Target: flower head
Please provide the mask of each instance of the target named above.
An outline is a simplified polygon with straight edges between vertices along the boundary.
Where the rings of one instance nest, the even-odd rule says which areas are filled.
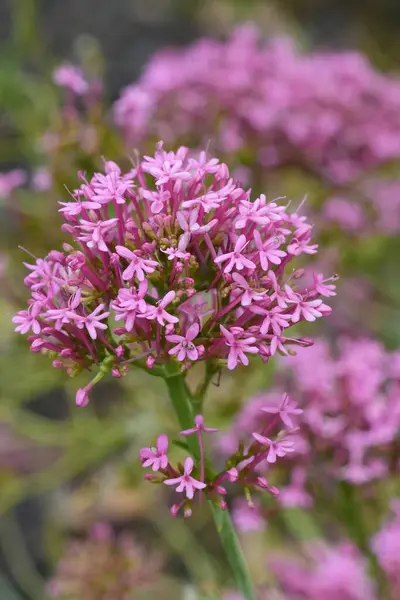
[[[126,364],[141,360],[144,368],[163,369],[166,362],[177,361],[185,370],[194,362],[208,361],[214,370],[226,364],[230,370],[249,363],[249,355],[259,355],[264,362],[277,352],[287,354],[289,345],[304,345],[303,341],[283,335],[293,323],[324,317],[330,310],[319,298],[331,293],[318,275],[313,284],[304,286],[298,277],[289,287],[286,268],[297,254],[307,253],[312,231],[303,218],[261,195],[252,207],[250,194],[231,177],[227,165],[202,153],[198,155],[181,146],[176,152],[165,150],[160,141],[153,156],[147,156],[126,174],[112,161],[104,161],[104,173],[96,173],[73,190],[69,202],[63,202],[60,211],[65,220],[61,230],[70,237],[62,252],[52,251],[45,258],[26,265],[30,272],[24,281],[32,293],[27,308],[13,318],[19,333],[30,333],[31,351],[51,353],[58,368],[64,367],[69,375],[96,368],[101,376],[110,371],[119,376],[125,372]],[[295,239],[301,241],[295,253],[288,252]]]

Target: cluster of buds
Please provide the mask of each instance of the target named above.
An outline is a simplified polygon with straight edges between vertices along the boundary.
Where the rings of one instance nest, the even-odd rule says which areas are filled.
[[[216,505],[223,509],[227,508],[226,498],[227,492],[226,484],[233,483],[241,485],[249,507],[253,509],[252,491],[263,490],[275,497],[279,496],[279,490],[269,482],[263,474],[263,469],[268,468],[279,460],[295,450],[294,442],[291,436],[297,429],[293,417],[303,412],[285,395],[281,404],[276,410],[268,406],[261,406],[259,420],[261,424],[261,432],[252,432],[252,442],[246,445],[244,441],[240,439],[236,451],[227,459],[223,470],[218,473],[211,472],[206,463],[204,437],[204,433],[216,433],[218,429],[205,427],[203,415],[196,416],[193,428],[181,431],[180,435],[185,437],[196,435],[198,442],[198,458],[196,462],[189,456],[175,467],[171,465],[168,456],[168,437],[164,434],[159,436],[155,447],[141,448],[140,458],[143,468],[151,468],[153,472],[145,475],[145,479],[154,483],[162,483],[168,486],[175,486],[178,493],[183,494],[183,498],[170,509],[174,517],[182,508],[185,517],[190,517],[192,513],[194,496],[203,494]]]
[[[268,202],[264,194],[254,200],[230,175],[227,165],[214,158],[208,159],[204,151],[194,157],[185,146],[167,153],[160,142],[153,157],[147,156],[125,175],[113,161],[105,162],[105,174],[95,173],[89,181],[81,174],[82,183],[60,210],[65,220],[61,230],[72,238],[61,251],[51,251],[45,258],[26,265],[31,272],[24,281],[31,291],[27,309],[19,312],[13,320],[19,333],[30,333],[31,351],[50,354],[55,368],[65,369],[71,377],[84,369],[99,369],[95,379],[77,394],[77,404],[87,404],[89,390],[107,371],[120,378],[132,362],[161,376],[167,362],[179,363],[183,372],[196,362],[207,360],[216,371],[225,364],[230,369],[249,363],[249,355],[257,354],[265,363],[276,353],[289,354],[291,345],[308,346],[313,341],[289,337],[286,332],[290,326],[303,320],[313,321],[331,312],[321,297],[333,295],[333,286],[316,273],[311,284],[299,283],[304,270],[288,269],[290,261],[303,254],[315,254],[318,246],[311,241],[312,227],[305,218],[274,201]]]

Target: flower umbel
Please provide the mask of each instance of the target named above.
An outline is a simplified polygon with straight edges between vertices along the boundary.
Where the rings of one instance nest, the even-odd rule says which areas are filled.
[[[201,153],[198,157],[183,146],[175,152],[166,152],[160,142],[153,157],[147,156],[125,175],[113,161],[105,162],[105,174],[95,173],[89,181],[81,174],[82,185],[72,192],[70,202],[63,202],[60,211],[65,221],[62,229],[71,239],[61,252],[55,251],[27,266],[30,272],[25,281],[31,292],[27,308],[14,317],[18,332],[29,333],[32,351],[49,354],[57,368],[63,368],[72,376],[84,369],[98,369],[96,380],[110,370],[115,377],[124,374],[126,365],[138,361],[142,367],[162,372],[166,363],[176,360],[184,371],[197,361],[207,361],[214,371],[225,365],[230,369],[249,364],[249,355],[258,354],[264,362],[277,352],[285,354],[293,352],[288,347],[310,345],[309,341],[285,336],[289,326],[303,320],[312,321],[331,312],[319,296],[332,295],[333,285],[325,286],[321,274],[316,275],[311,285],[301,286],[291,270],[291,286],[286,272],[293,257],[310,252],[312,228],[303,219],[262,195],[253,202],[249,194],[230,175],[226,165]]]

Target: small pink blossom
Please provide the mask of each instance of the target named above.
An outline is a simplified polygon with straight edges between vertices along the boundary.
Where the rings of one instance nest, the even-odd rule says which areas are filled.
[[[184,181],[185,180],[191,179],[191,174],[182,168],[183,164],[181,160],[173,160],[175,161],[164,160],[158,165],[144,162],[142,166],[143,170],[149,172],[152,176],[156,178],[156,185],[159,186],[178,180]]]
[[[294,429],[295,425],[292,420],[291,415],[299,415],[303,413],[302,409],[298,408],[296,403],[291,401],[290,400],[288,395],[284,393],[281,403],[277,406],[262,406],[261,409],[264,412],[270,414],[277,414],[281,419],[286,426],[290,429]]]
[[[149,190],[143,190],[142,194],[145,199],[151,203],[151,211],[153,214],[157,214],[164,210],[165,205],[171,197],[170,191],[166,190],[151,191]]]
[[[178,485],[176,491],[180,493],[185,492],[187,499],[193,499],[196,489],[199,490],[206,488],[206,484],[194,479],[191,475],[194,465],[193,459],[190,457],[186,457],[184,464],[184,474],[179,477],[165,480],[164,483],[170,486],[174,485]]]
[[[273,221],[279,221],[282,217],[282,212],[284,211],[284,207],[280,206],[273,202],[267,203],[265,194],[262,194],[253,202],[246,200],[242,200],[239,209],[240,216],[235,225],[236,229],[242,229],[246,227],[248,223],[255,223],[259,225],[265,225]]]
[[[167,352],[171,355],[176,356],[179,361],[183,361],[187,358],[190,360],[195,361],[198,359],[199,355],[197,348],[193,343],[193,341],[197,336],[200,330],[198,323],[193,323],[188,329],[184,336],[175,334],[166,336],[166,341],[177,344]]]
[[[204,225],[200,225],[198,222],[199,214],[199,209],[194,207],[190,212],[178,211],[176,216],[179,224],[184,233],[180,237],[178,246],[179,250],[185,250],[187,247],[192,235],[199,235],[210,231],[210,229],[218,222],[215,219]]]
[[[126,204],[126,199],[125,194],[131,190],[133,186],[132,182],[128,180],[125,180],[121,177],[120,172],[114,169],[105,175],[98,173],[93,179],[92,185],[94,192],[92,200],[103,205],[114,201],[118,204]]]
[[[114,310],[116,314],[116,321],[124,320],[126,330],[131,331],[134,326],[136,318],[144,318],[146,315],[148,306],[144,298],[146,296],[148,289],[148,284],[146,280],[140,282],[138,288],[132,287],[128,289],[123,287],[119,290],[117,299],[111,303],[111,306]]]
[[[144,281],[146,273],[153,273],[158,265],[158,262],[150,259],[146,259],[142,257],[136,252],[132,251],[125,247],[117,245],[115,249],[118,254],[130,262],[129,266],[123,271],[122,276],[124,280],[131,281],[135,275],[139,282]]]
[[[288,453],[294,452],[295,449],[293,441],[287,438],[283,438],[279,440],[273,441],[266,437],[255,432],[253,432],[253,436],[260,444],[269,448],[266,460],[270,463],[275,463],[278,456],[279,457],[284,457]]]
[[[144,468],[152,467],[152,470],[155,471],[165,470],[168,465],[168,458],[167,454],[168,448],[168,438],[164,433],[158,437],[156,447],[141,448],[140,453],[140,459]]]
[[[265,245],[262,240],[259,232],[255,229],[254,234],[254,239],[258,252],[262,270],[267,271],[269,267],[269,263],[276,265],[281,264],[281,259],[285,257],[287,253],[281,250],[276,246],[279,245],[279,240],[269,240]]]
[[[230,347],[227,366],[229,370],[235,369],[239,363],[240,363],[246,366],[250,363],[245,353],[256,354],[260,351],[257,347],[252,345],[256,341],[256,337],[249,337],[241,339],[240,338],[243,334],[243,330],[239,328],[229,330],[220,324],[220,329],[225,339],[225,344]]]
[[[260,290],[260,291],[253,289],[245,278],[240,274],[236,272],[232,274],[232,278],[238,288],[242,289],[243,293],[241,297],[241,306],[249,306],[253,302],[257,302],[263,300],[267,290]]]
[[[214,259],[214,262],[218,264],[224,262],[228,261],[228,263],[224,269],[224,273],[230,273],[234,267],[238,270],[243,270],[244,268],[255,269],[256,265],[251,260],[247,258],[242,254],[242,250],[247,246],[249,242],[247,240],[244,234],[240,235],[235,244],[234,251],[227,253],[221,255]]]
[[[172,290],[166,294],[163,299],[158,302],[156,307],[149,307],[149,310],[146,316],[147,319],[152,320],[156,320],[161,326],[165,326],[165,321],[172,324],[180,322],[178,318],[168,313],[164,308],[171,303],[174,299],[176,294]]]
[[[332,284],[326,284],[330,279],[324,279],[324,276],[321,274],[313,273],[313,280],[315,289],[321,296],[328,297],[335,296],[336,294],[335,290],[336,286]]]
[[[283,329],[289,326],[292,319],[292,314],[283,313],[283,310],[279,306],[275,306],[275,307],[269,310],[265,308],[258,306],[253,306],[249,309],[255,314],[264,315],[264,319],[260,327],[260,335],[266,335],[271,329],[275,336],[280,336]]]
[[[195,427],[180,432],[180,435],[185,436],[189,436],[196,433],[202,432],[209,433],[214,433],[219,431],[217,430],[219,429],[206,427],[204,424],[204,417],[201,415],[197,415],[194,420],[195,422]]]
[[[108,253],[109,249],[107,245],[108,241],[112,239],[118,219],[116,217],[108,220],[93,222],[81,219],[79,229],[84,232],[77,238],[81,241],[85,242],[88,248],[95,249]]]
[[[25,334],[30,330],[37,335],[41,332],[41,324],[37,318],[40,314],[41,308],[39,304],[33,304],[28,310],[24,310],[20,311],[12,318],[12,322],[17,325],[14,332]]]
[[[321,299],[309,300],[304,300],[300,294],[296,293],[287,285],[285,287],[287,299],[290,304],[295,304],[295,309],[292,315],[292,322],[296,323],[302,318],[308,321],[312,322],[327,313],[326,311],[331,311],[330,307],[324,304]]]
[[[99,304],[90,314],[85,316],[79,315],[75,313],[71,313],[73,319],[76,323],[78,328],[83,329],[85,326],[90,336],[93,340],[97,340],[97,330],[107,330],[107,324],[100,322],[109,316],[110,312],[108,311],[102,312],[105,307],[105,304]]]

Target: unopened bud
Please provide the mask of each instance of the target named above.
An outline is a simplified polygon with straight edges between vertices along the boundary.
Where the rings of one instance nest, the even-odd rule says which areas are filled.
[[[152,369],[154,366],[155,362],[156,362],[154,357],[150,355],[150,356],[147,357],[146,362],[146,366],[148,369]]]
[[[112,375],[113,377],[118,379],[121,378],[121,373],[118,367],[114,365],[111,370]]]

